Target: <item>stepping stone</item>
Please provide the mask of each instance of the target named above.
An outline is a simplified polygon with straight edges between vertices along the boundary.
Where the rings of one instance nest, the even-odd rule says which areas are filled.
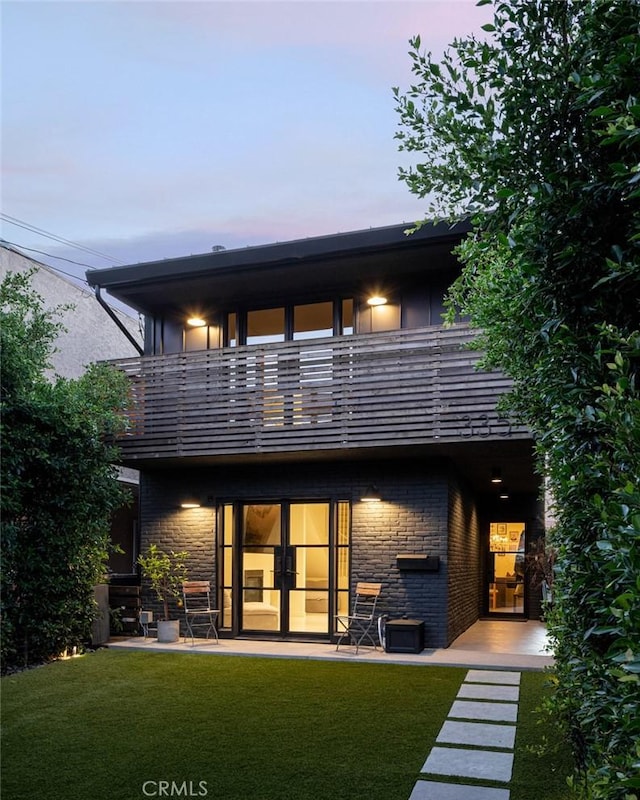
[[[456,700],[453,704],[448,715],[450,717],[466,719],[474,719],[504,722],[517,722],[518,705],[510,703],[497,703],[478,701]]]
[[[509,749],[513,749],[516,735],[516,727],[511,725],[497,725],[488,723],[468,722],[459,722],[446,720],[436,740],[438,743],[471,745]]]
[[[509,789],[497,788],[491,788],[476,786],[470,786],[462,784],[452,784],[420,780],[415,784],[409,800],[509,800],[510,794]]]
[[[484,684],[465,684],[461,685],[457,697],[462,698],[481,699],[517,702],[519,695],[519,686],[507,686]]]
[[[509,782],[511,778],[514,754],[482,750],[472,750],[460,748],[434,746],[431,751],[421,770],[422,773],[471,778],[504,782]]]
[[[468,671],[465,682],[482,683],[487,683],[503,685],[520,685],[521,672],[507,671],[485,670],[472,669]]]

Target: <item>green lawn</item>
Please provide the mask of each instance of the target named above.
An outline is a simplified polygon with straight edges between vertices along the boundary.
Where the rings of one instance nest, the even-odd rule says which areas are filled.
[[[465,669],[199,655],[103,651],[2,678],[2,799],[7,800],[142,800],[147,796],[161,796],[159,781],[176,782],[184,796],[204,796],[221,800],[406,800],[464,677]],[[523,745],[532,744],[543,734],[532,713],[543,687],[544,675],[523,672],[517,756],[510,800],[565,800],[568,796],[563,776],[570,768],[566,754],[541,758],[528,753]]]

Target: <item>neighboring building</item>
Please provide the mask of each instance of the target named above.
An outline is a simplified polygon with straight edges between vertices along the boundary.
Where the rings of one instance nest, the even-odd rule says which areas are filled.
[[[34,270],[31,285],[43,298],[46,308],[51,309],[62,306],[72,306],[60,314],[60,319],[67,330],[60,333],[55,343],[56,349],[51,358],[52,366],[51,374],[70,379],[80,378],[89,363],[134,355],[138,351],[109,318],[93,293],[60,275],[49,267],[28,257],[3,243],[0,247],[0,281],[8,272],[21,273]],[[120,467],[120,481],[126,484],[134,497],[131,505],[122,509],[115,515],[112,526],[112,540],[120,546],[122,553],[113,553],[108,564],[112,573],[120,575],[123,580],[129,580],[137,575],[135,563],[137,556],[137,507],[139,476],[137,470]],[[121,312],[115,311],[120,323],[141,345],[142,339],[139,320]]]
[[[474,338],[466,321],[445,328],[441,320],[444,293],[460,270],[452,250],[469,228],[439,224],[407,236],[402,225],[89,272],[87,280],[145,315],[145,355],[117,362],[130,377],[133,402],[128,433],[120,440],[124,464],[141,471],[141,544],[188,551],[191,578],[213,580],[222,613],[221,635],[330,640],[335,637],[335,614],[347,611],[356,581],[381,581],[384,613],[424,620],[426,647],[446,646],[482,615],[522,619],[539,614],[539,599],[521,579],[525,543],[545,533],[530,432],[498,415],[495,403],[510,384],[500,373],[477,371],[478,354],[464,347]]]

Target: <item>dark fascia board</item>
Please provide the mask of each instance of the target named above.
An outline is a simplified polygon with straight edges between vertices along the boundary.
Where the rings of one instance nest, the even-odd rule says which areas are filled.
[[[411,225],[404,224],[283,242],[215,252],[98,270],[88,270],[86,276],[90,286],[99,286],[118,296],[119,290],[126,292],[126,287],[138,286],[215,274],[221,275],[226,272],[255,271],[289,263],[309,261],[321,261],[346,255],[377,251],[409,248],[439,242],[458,240],[473,227],[466,220],[453,224],[442,222],[424,225],[412,234],[406,234]]]

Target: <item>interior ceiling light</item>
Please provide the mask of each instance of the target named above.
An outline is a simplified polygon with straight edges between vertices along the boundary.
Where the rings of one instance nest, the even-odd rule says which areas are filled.
[[[498,484],[502,483],[502,479],[501,472],[500,468],[494,467],[491,474],[491,483]]]
[[[196,316],[187,319],[187,324],[192,327],[203,327],[207,325],[206,320]]]
[[[382,296],[375,295],[368,298],[367,303],[371,306],[379,306],[387,304],[387,298]]]

